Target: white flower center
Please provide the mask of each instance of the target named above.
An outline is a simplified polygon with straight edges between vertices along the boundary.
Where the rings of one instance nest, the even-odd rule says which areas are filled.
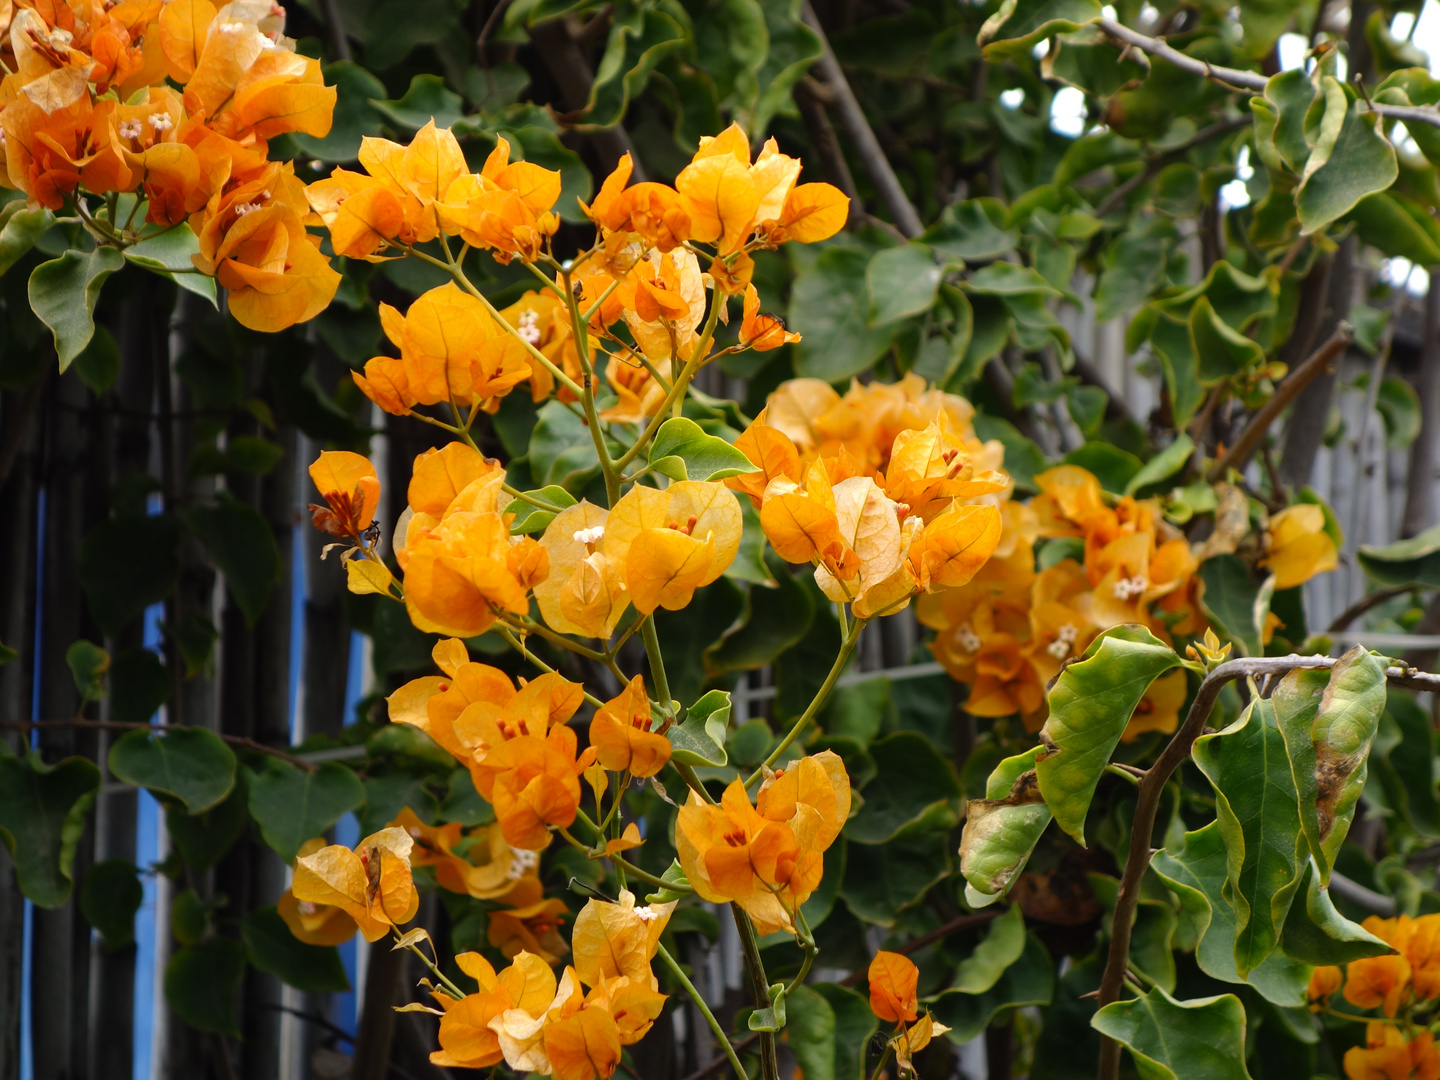
[[[148,124],[158,132],[162,132],[169,131],[173,126],[173,122],[170,116],[166,113],[155,113],[148,116]]]
[[[118,127],[118,132],[121,138],[126,139],[138,139],[141,135],[143,129],[141,123],[137,120],[127,120],[121,122]]]
[[[517,329],[521,337],[531,345],[538,345],[541,339],[542,334],[538,326],[538,312],[533,309],[528,309],[520,313],[518,320]]]
[[[659,913],[648,906],[643,907],[638,907],[634,909],[634,914],[644,922],[651,921],[659,917]]]
[[[982,645],[980,637],[974,632],[969,623],[964,623],[957,629],[956,636],[962,649],[968,653],[975,653],[979,651]]]
[[[298,904],[298,910],[300,914],[308,916],[313,915],[319,910],[319,906],[313,902],[307,901],[300,901]]]
[[[589,546],[599,543],[605,533],[604,525],[597,525],[592,527],[575,531],[572,537],[575,542]]]
[[[1127,600],[1134,596],[1142,595],[1149,586],[1144,576],[1137,575],[1130,578],[1117,581],[1112,587],[1113,595],[1122,600]]]
[[[511,863],[507,876],[507,880],[517,880],[525,875],[527,871],[537,866],[539,861],[539,856],[537,852],[518,849],[511,849]]]

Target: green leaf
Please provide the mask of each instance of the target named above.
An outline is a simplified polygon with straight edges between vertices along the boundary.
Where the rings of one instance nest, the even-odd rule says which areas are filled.
[[[1295,195],[1296,209],[1304,234],[1313,234],[1349,211],[1364,197],[1389,188],[1399,174],[1395,149],[1377,128],[1379,117],[1360,101],[1349,101],[1345,91],[1335,79],[1327,76],[1323,80],[1324,114],[1316,141],[1306,162],[1302,182]]]
[[[738,582],[745,582],[770,588],[777,586],[777,580],[765,564],[764,557],[766,541],[760,522],[758,512],[748,498],[741,498],[739,502],[743,520],[741,541],[736,556],[724,573],[725,578]]]
[[[1228,857],[1219,822],[1212,822],[1201,829],[1186,833],[1179,851],[1162,850],[1153,855],[1151,867],[1180,901],[1183,917],[1191,921],[1191,932],[1200,938],[1194,954],[1201,970],[1215,979],[1235,983],[1248,982],[1268,1000],[1284,1008],[1304,1004],[1309,975],[1305,966],[1276,951],[1242,977],[1235,964],[1236,935],[1234,910],[1224,891],[1228,875]]]
[[[236,777],[236,759],[229,747],[216,735],[204,729],[192,728],[165,731],[137,730],[126,733],[112,745],[108,759],[109,769],[121,781],[181,800],[191,815],[216,807],[232,790]]]
[[[119,347],[110,331],[103,326],[99,326],[89,343],[73,361],[73,370],[83,383],[97,396],[104,396],[115,382],[120,370],[120,360]]]
[[[197,272],[191,256],[200,252],[198,238],[187,222],[182,222],[126,248],[123,254],[125,260],[170,280],[179,287],[205,298],[214,307],[218,307],[215,278]]]
[[[1077,465],[1093,473],[1100,482],[1102,489],[1117,495],[1123,493],[1144,465],[1136,456],[1107,442],[1090,441],[1066,455],[1063,463]]]
[[[1036,747],[1024,753],[1002,760],[991,773],[986,783],[985,798],[969,800],[960,848],[962,873],[967,881],[967,898],[973,906],[983,906],[1000,898],[1023,868],[1041,835],[1052,819],[1052,812],[1041,796],[1035,774],[1035,763],[1044,748]]]
[[[1059,292],[1034,268],[1021,266],[1007,262],[995,262],[977,271],[963,286],[968,292],[977,294],[1009,297],[1026,295],[1059,296]]]
[[[1182,322],[1164,315],[1158,315],[1148,331],[1151,348],[1160,362],[1164,379],[1172,401],[1172,409],[1177,426],[1183,427],[1189,423],[1205,398],[1205,389],[1199,382],[1198,365],[1187,322]],[[1137,322],[1145,312],[1137,316]]]
[[[1412,537],[1383,546],[1361,545],[1357,553],[1360,564],[1376,584],[1383,586],[1400,586],[1412,584],[1434,588],[1440,586],[1440,525],[1435,525]]]
[[[1182,431],[1170,445],[1144,463],[1143,467],[1127,482],[1124,494],[1135,495],[1149,486],[1164,482],[1182,469],[1194,451],[1193,439]]]
[[[1327,889],[1321,885],[1316,865],[1312,857],[1307,863],[1303,885],[1304,903],[1292,903],[1282,936],[1282,947],[1286,955],[1301,963],[1313,965],[1339,965],[1367,957],[1391,954],[1395,951],[1387,943],[1341,915],[1335,907]]]
[[[951,874],[949,837],[943,834],[927,834],[900,839],[883,845],[848,845],[846,867],[840,894],[853,914],[864,921],[888,927],[894,925],[901,911],[919,902],[930,888]]]
[[[237,784],[228,797],[210,810],[194,815],[188,814],[182,805],[176,803],[166,807],[166,828],[173,844],[193,873],[203,874],[220,861],[239,837],[248,819],[247,794],[242,784]]]
[[[90,252],[70,250],[60,257],[41,264],[30,275],[28,290],[31,307],[37,317],[52,331],[62,373],[89,342],[94,332],[93,313],[102,286],[110,274],[124,265],[125,259],[115,248],[101,246]]]
[[[106,695],[105,684],[110,665],[110,657],[102,648],[88,641],[81,640],[73,643],[66,651],[66,661],[82,702],[98,701]]]
[[[786,984],[782,981],[769,986],[771,1003],[768,1007],[754,1009],[749,1016],[747,1025],[751,1031],[764,1032],[776,1032],[786,1028]]]
[[[1215,734],[1201,736],[1194,744],[1192,757],[1215,789],[1218,826],[1227,852],[1226,896],[1234,910],[1235,935],[1234,960],[1237,973],[1244,978],[1274,952],[1302,871],[1297,859],[1297,844],[1302,840],[1296,789],[1273,701],[1256,698],[1235,723]]]
[[[861,807],[845,826],[845,834],[849,839],[865,844],[881,844],[909,834],[953,828],[958,820],[958,808],[961,789],[953,768],[924,735],[911,731],[899,731],[871,743],[869,752],[879,770],[876,777],[864,786]]]
[[[937,291],[945,269],[936,263],[933,251],[919,244],[909,243],[880,251],[871,258],[866,271],[867,289],[870,301],[868,323],[872,326],[888,325],[929,310],[935,301]]]
[[[1210,386],[1242,373],[1265,357],[1259,344],[1234,329],[1217,315],[1208,298],[1201,296],[1191,309],[1188,324],[1192,345],[1197,361],[1198,378],[1202,385]]]
[[[985,58],[992,63],[1005,58],[1028,52],[1040,39],[1075,30],[1101,16],[1101,6],[1097,0],[1003,0],[998,11],[989,17],[982,26],[977,41],[983,48]]]
[[[7,271],[34,246],[37,241],[50,229],[54,222],[54,216],[49,209],[42,207],[31,210],[23,197],[7,202],[0,210],[0,276]]]
[[[752,585],[746,592],[745,608],[737,625],[715,644],[706,650],[704,657],[707,671],[713,677],[734,671],[749,670],[769,664],[804,638],[815,617],[815,602],[810,592],[788,572],[775,573],[775,588]]]
[[[865,997],[835,983],[819,983],[797,989],[797,993],[791,996],[792,1023],[801,1022],[794,1018],[809,1005],[799,990],[810,991],[823,998],[833,1012],[835,1025],[834,1074],[816,1073],[817,1079],[832,1074],[835,1080],[867,1080],[866,1050],[879,1025]]]
[[[1386,709],[1370,760],[1384,786],[1390,809],[1424,836],[1440,838],[1440,806],[1437,802],[1432,764],[1436,756],[1435,733],[1427,713],[1407,694],[1393,690],[1387,697]]]
[[[1091,1026],[1125,1046],[1131,1052],[1142,1080],[1250,1080],[1245,1064],[1245,1010],[1238,998],[1230,994],[1189,1001],[1177,1001],[1159,987],[1132,1000],[1113,1003],[1096,1012]]]
[[[242,984],[245,970],[246,949],[239,941],[217,936],[183,948],[170,959],[164,974],[164,994],[170,1010],[188,1025],[200,1031],[236,1037],[240,1035],[238,1020]]]
[[[301,846],[310,839],[321,835],[346,813],[358,809],[365,801],[364,787],[351,770],[337,763],[325,763],[312,772],[304,772],[275,758],[267,758],[262,771],[248,775],[249,809],[265,841],[287,863],[293,862]]]
[[[691,706],[683,723],[672,726],[666,733],[672,744],[672,758],[681,763],[696,766],[722,766],[727,763],[726,736],[732,707],[729,691],[711,690]]]
[[[177,554],[181,533],[179,521],[171,515],[128,515],[101,520],[86,533],[80,549],[78,575],[91,613],[100,629],[112,637],[142,615],[146,608],[165,599],[173,589],[178,571]]]
[[[227,590],[244,615],[247,625],[254,626],[263,612],[274,587],[280,580],[282,569],[273,528],[254,507],[226,495],[213,506],[194,506],[186,512],[186,523],[204,544],[216,566],[224,574]]]
[[[521,498],[513,499],[502,512],[515,515],[510,532],[516,535],[542,532],[555,517],[557,512],[576,503],[575,498],[563,488],[556,485],[552,485],[524,493],[540,502],[556,507],[555,511],[545,510]]]
[[[1099,779],[1135,709],[1155,678],[1180,665],[1181,660],[1167,645],[1141,626],[1124,626],[1107,631],[1093,641],[1082,658],[1063,669],[1049,694],[1049,716],[1041,732],[1042,743],[1051,751],[1036,764],[1038,787],[1061,828],[1084,846],[1084,820]]]
[[[1440,246],[1434,234],[1406,210],[1401,201],[1403,197],[1383,190],[1361,200],[1347,216],[1347,220],[1355,222],[1357,234],[1363,242],[1378,249],[1389,257],[1402,257],[1421,267],[1431,267],[1440,264]]]
[[[1206,614],[1222,633],[1235,643],[1239,652],[1246,656],[1261,656],[1263,651],[1255,625],[1254,612],[1261,588],[1254,581],[1246,564],[1237,555],[1225,554],[1211,557],[1201,564],[1199,573],[1205,588],[1202,597],[1202,606]]]
[[[1311,854],[1321,871],[1321,885],[1327,885],[1334,859],[1348,829],[1366,779],[1368,755],[1387,701],[1384,665],[1358,644],[1343,655],[1327,675],[1295,669],[1282,680],[1271,697],[1286,747],[1297,796],[1300,822]]]
[[[836,1039],[837,1023],[835,1011],[827,1000],[814,988],[802,984],[786,997],[786,1007],[788,1022],[786,1043],[795,1057],[797,1066],[806,1077],[837,1077],[836,1061],[837,1053]]]
[[[1162,284],[1170,254],[1179,239],[1177,229],[1171,222],[1161,219],[1153,219],[1132,228],[1105,249],[1103,259],[1104,265],[1095,289],[1096,319],[1105,321],[1144,304],[1150,294]]]
[[[550,401],[538,411],[538,421],[531,429],[528,447],[528,456],[535,481],[545,486],[556,485],[573,492],[580,492],[599,471],[599,464],[593,440],[583,421],[558,401]]]
[[[336,87],[337,97],[329,133],[322,138],[295,132],[292,136],[307,156],[328,162],[349,162],[357,160],[363,137],[381,135],[383,128],[383,116],[371,102],[385,97],[386,91],[384,83],[353,61],[339,60],[326,65],[323,70],[324,84]]]
[[[1376,406],[1384,422],[1386,433],[1386,445],[1393,449],[1407,449],[1419,435],[1422,422],[1421,405],[1418,395],[1408,382],[1396,376],[1387,376],[1382,379],[1376,401]]]
[[[1216,316],[1230,327],[1241,332],[1248,331],[1254,322],[1277,313],[1277,289],[1269,278],[1249,275],[1223,260],[1214,264],[1202,282],[1174,296],[1156,301],[1153,307],[1174,317],[1185,319],[1194,302],[1202,298],[1208,301]]]
[[[864,250],[836,246],[823,251],[810,268],[796,276],[789,307],[791,328],[802,334],[802,340],[796,348],[795,365],[797,375],[819,378],[830,383],[843,381],[865,369],[890,348],[895,327],[873,327],[868,324],[869,294],[866,279],[869,257]]]
[[[84,819],[101,785],[101,771],[86,758],[72,757],[47,767],[36,752],[20,758],[0,751],[0,836],[11,856],[21,892],[38,907],[59,908],[71,896],[73,860],[84,829]]]
[[[405,93],[401,98],[388,100],[377,97],[368,100],[368,104],[385,118],[401,128],[417,131],[433,120],[437,128],[449,128],[464,115],[464,103],[460,96],[447,88],[443,77],[431,74],[418,74],[413,77]]]
[[[633,5],[617,11],[612,20],[605,50],[597,66],[586,110],[586,121],[598,127],[610,127],[621,121],[632,99],[643,91],[651,73],[659,62],[686,44],[686,33],[676,19],[657,8]]]
[[[1015,230],[1001,228],[985,211],[986,200],[959,201],[946,207],[937,222],[929,227],[919,238],[921,243],[932,248],[945,258],[962,262],[981,263],[997,259],[1014,249],[1019,238]],[[995,203],[1002,219],[1004,206]]]
[[[1019,960],[1025,948],[1027,938],[1023,912],[1017,903],[990,923],[985,935],[969,956],[962,960],[957,966],[952,988],[959,992],[973,995],[984,994],[993,988],[1010,966]]]
[[[113,951],[134,941],[134,918],[144,900],[144,890],[138,878],[139,871],[133,862],[127,859],[112,859],[96,863],[88,869],[82,882],[79,901],[81,913],[87,922],[103,936],[107,950]]]
[[[756,470],[744,453],[723,439],[708,434],[694,421],[684,417],[674,417],[662,423],[654,437],[649,452],[649,467],[676,480],[714,481]]]
[[[1044,946],[1034,934],[1023,934],[1023,951],[1017,960],[1006,967],[995,982],[982,993],[972,993],[958,989],[949,989],[928,1000],[935,1019],[949,1027],[948,1038],[959,1046],[981,1035],[994,1017],[1004,1009],[1050,1005],[1054,991],[1055,966]]]
[[[255,909],[246,915],[241,930],[246,953],[251,964],[258,969],[275,976],[287,985],[308,993],[346,992],[351,988],[336,947],[311,945],[297,939],[274,906]]]

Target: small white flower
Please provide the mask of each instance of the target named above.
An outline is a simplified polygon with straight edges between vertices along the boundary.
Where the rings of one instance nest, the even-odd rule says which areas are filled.
[[[299,913],[307,916],[315,914],[318,910],[318,905],[309,901],[299,901],[298,906]]]
[[[1078,634],[1078,628],[1072,624],[1066,623],[1057,630],[1057,639],[1071,645],[1077,640]]]
[[[1137,575],[1130,578],[1117,581],[1112,588],[1113,595],[1122,600],[1127,600],[1134,596],[1142,595],[1149,586],[1144,576]]]
[[[600,542],[605,533],[604,525],[597,525],[592,527],[575,531],[572,537],[575,542],[588,546],[592,546]]]
[[[644,922],[651,921],[659,917],[659,913],[648,906],[634,908],[634,914]]]
[[[142,126],[138,120],[127,120],[121,122],[118,126],[118,134],[123,139],[137,139],[141,137],[142,131]]]
[[[257,203],[244,203],[236,205],[235,210],[237,217],[242,217],[251,212],[261,209],[261,206]]]
[[[249,28],[247,23],[236,21],[231,21],[220,24],[219,28],[220,32],[227,34],[236,34],[245,32]]]
[[[511,849],[511,862],[507,875],[507,880],[517,880],[525,875],[527,871],[537,866],[539,861],[538,853],[519,849]]]
[[[1058,639],[1046,647],[1046,652],[1057,660],[1064,660],[1070,655],[1071,649],[1070,643],[1062,639]]]
[[[173,126],[173,119],[166,113],[162,112],[152,114],[147,118],[149,125],[158,132],[162,132],[169,131]]]
[[[528,309],[520,313],[517,323],[517,329],[521,337],[531,345],[539,345],[542,335],[538,325],[538,312],[533,309]]]
[[[967,622],[957,629],[957,638],[963,650],[968,653],[974,653],[979,651],[982,645],[981,639],[973,630]]]

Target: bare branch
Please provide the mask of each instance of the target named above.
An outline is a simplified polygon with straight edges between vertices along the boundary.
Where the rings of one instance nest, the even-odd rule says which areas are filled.
[[[876,188],[900,231],[907,237],[916,237],[924,230],[919,216],[899,182],[832,51],[818,18],[808,0],[803,6],[802,19],[820,38],[823,52],[814,65],[816,73],[834,96],[836,109],[840,122],[870,174]]]

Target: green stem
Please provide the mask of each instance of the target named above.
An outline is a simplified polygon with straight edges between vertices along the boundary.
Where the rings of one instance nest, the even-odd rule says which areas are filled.
[[[888,1062],[893,1048],[887,1043],[886,1047],[875,1070],[871,1075],[870,1080],[879,1080],[883,1074],[884,1069]]]
[[[705,803],[712,806],[717,805],[695,773],[692,766],[676,761],[672,758],[671,763],[690,789],[696,793]]]
[[[411,952],[415,954],[437,979],[444,990],[457,1000],[463,1000],[466,994],[437,967],[423,952],[418,946],[412,943],[406,946]],[[402,937],[396,929],[396,942],[400,941]]]
[[[826,701],[856,645],[861,631],[866,624],[866,619],[855,618],[844,640],[840,651],[823,684],[805,711],[763,763],[745,782],[746,789],[752,787],[762,779],[766,770],[775,763],[803,731]]]
[[[595,404],[594,384],[595,376],[590,360],[587,323],[581,318],[569,271],[561,274],[564,285],[563,295],[570,315],[578,355],[584,374],[584,385],[581,401],[585,412],[586,424],[590,431],[606,487],[608,506],[613,509],[620,497],[620,471],[612,460]]]
[[[641,631],[651,670],[652,678],[661,708],[665,715],[671,718],[675,715],[660,645],[652,616],[646,616]]]
[[[494,628],[506,642],[532,664],[548,674],[558,674],[555,668],[546,663],[525,647],[524,643],[513,634],[509,627],[502,623],[497,623]],[[587,702],[598,708],[605,704],[585,690],[584,697]]]
[[[713,1034],[721,1046],[736,1075],[739,1080],[750,1080],[725,1032],[704,1000],[698,992],[675,959],[662,944],[657,949],[657,954],[668,967],[705,1018]]]
[[[763,1009],[771,1006],[769,986],[753,924],[738,903],[731,902],[732,913],[739,935],[757,1009]],[[773,1032],[760,1032],[761,1080],[778,1080],[778,1060]]]

